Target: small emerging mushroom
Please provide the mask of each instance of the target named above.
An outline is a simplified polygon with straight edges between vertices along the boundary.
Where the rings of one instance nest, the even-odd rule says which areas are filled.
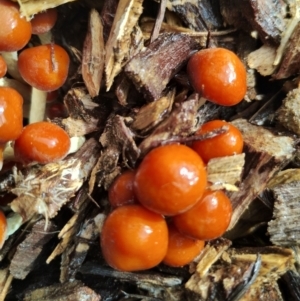
[[[32,34],[37,35],[38,35],[39,38],[42,44],[46,44],[51,42],[52,39],[51,30],[54,26],[56,23],[58,14],[56,8],[52,8],[45,11],[39,13],[34,16],[31,20],[32,30]]]

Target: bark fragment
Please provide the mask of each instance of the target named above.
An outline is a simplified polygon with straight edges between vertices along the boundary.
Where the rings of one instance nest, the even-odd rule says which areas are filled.
[[[100,138],[100,142],[103,147],[103,150],[96,164],[93,169],[90,181],[89,182],[90,191],[92,191],[95,184],[97,181],[98,186],[102,186],[106,189],[108,188],[114,179],[120,172],[119,159],[122,158],[123,164],[130,166],[134,166],[140,154],[140,152],[134,140],[134,134],[127,125],[127,121],[129,124],[132,120],[128,117],[126,118],[119,115],[112,115],[108,120],[105,128]]]
[[[25,239],[18,246],[16,252],[13,257],[11,261],[9,269],[14,278],[19,279],[25,279],[29,272],[34,268],[34,264],[37,258],[42,251],[45,244],[54,236],[54,232],[56,229],[56,227],[51,221],[46,224],[46,220],[42,220],[35,223],[32,229]]]
[[[199,0],[191,0],[187,1],[183,0],[168,0],[167,4],[167,8],[171,11],[176,12],[183,21],[189,28],[195,30],[195,31],[212,30],[223,27],[222,19],[220,13],[219,6],[217,1]]]
[[[132,81],[138,90],[142,92],[146,99],[153,101],[159,99],[163,91],[171,79],[175,74],[186,62],[192,53],[199,48],[198,44],[189,36],[183,34],[165,33],[167,34],[162,34],[143,51],[134,56],[125,66],[125,73]]]
[[[284,10],[281,1],[275,0],[231,0],[229,6],[227,1],[221,1],[221,8],[224,19],[227,23],[250,30],[249,25],[252,27],[252,30],[256,30],[263,43],[279,45],[281,39],[281,35],[284,31],[286,26],[284,18],[285,16],[283,12]],[[247,19],[247,22],[243,21]]]
[[[154,102],[152,102],[142,107],[137,113],[131,126],[135,130],[137,130],[143,133],[147,132],[153,128],[164,119],[165,115],[169,113],[172,108],[175,96],[175,89],[172,89],[166,96],[162,96],[161,98]]]
[[[79,88],[77,87],[70,89],[64,98],[64,103],[67,109],[69,117],[62,119],[56,118],[52,121],[57,124],[63,128],[67,131],[70,137],[78,137],[89,134],[93,132],[98,131],[102,125],[105,121],[109,112],[109,107],[105,107],[98,104],[92,101],[91,96],[87,92],[85,88]]]
[[[89,21],[88,26],[88,31],[84,42],[82,58],[82,75],[87,89],[91,97],[95,97],[99,94],[102,78],[104,67],[105,48],[104,44],[103,35],[103,28],[100,17],[99,13],[93,8],[90,13]]]

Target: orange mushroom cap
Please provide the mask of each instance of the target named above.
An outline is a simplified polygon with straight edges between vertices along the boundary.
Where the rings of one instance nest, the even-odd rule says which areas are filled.
[[[36,14],[31,21],[32,29],[32,34],[37,34],[37,35],[45,33],[51,30],[54,26],[57,20],[57,10],[56,8],[52,8],[40,13]]]
[[[64,49],[58,45],[54,44],[48,44],[25,49],[20,54],[18,60],[18,68],[21,75],[26,82],[30,85],[40,90],[45,91],[51,91],[55,90],[59,88],[63,85],[67,78],[69,67],[69,61],[70,61],[68,53]]]
[[[23,99],[21,95],[17,91],[12,88],[8,87],[0,87],[0,144],[5,143],[8,141],[17,139],[21,133],[23,128]]]
[[[0,78],[4,77],[7,71],[7,64],[3,57],[0,55]]]
[[[0,18],[1,22],[0,31],[0,51],[17,51],[23,48],[27,44],[31,37],[31,23],[24,18],[20,16],[19,8],[17,4],[7,0],[0,0]]]

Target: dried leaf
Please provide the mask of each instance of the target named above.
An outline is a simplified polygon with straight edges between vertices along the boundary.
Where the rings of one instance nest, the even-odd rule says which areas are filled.
[[[95,97],[99,94],[102,78],[104,67],[105,49],[103,37],[103,29],[101,19],[99,13],[95,9],[91,9],[90,16],[88,26],[88,31],[84,43],[82,58],[82,75],[87,89],[91,97]]]

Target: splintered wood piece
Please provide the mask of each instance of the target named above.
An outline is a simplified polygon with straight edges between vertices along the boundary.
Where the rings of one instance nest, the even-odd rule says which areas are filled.
[[[75,198],[71,207],[75,213],[66,223],[63,227],[58,234],[58,239],[60,239],[59,243],[56,246],[52,252],[47,258],[46,263],[48,264],[54,259],[58,256],[62,254],[68,247],[74,243],[74,238],[80,229],[82,222],[86,215],[87,209],[90,202],[89,201],[87,193],[87,190],[84,186],[78,193]],[[61,270],[65,269],[62,265]]]
[[[88,26],[88,31],[84,42],[82,58],[82,74],[84,82],[89,93],[91,97],[95,97],[99,94],[103,73],[104,67],[105,49],[103,37],[103,28],[100,16],[98,12],[93,8],[90,13],[89,21]]]
[[[62,284],[56,284],[46,287],[39,288],[28,292],[25,294],[24,301],[38,301],[42,300],[53,301],[83,301],[81,300],[90,301],[100,301],[101,297],[91,289],[79,281],[75,281],[73,282],[69,282]]]
[[[166,114],[168,114],[172,108],[175,96],[176,90],[172,89],[167,95],[162,97],[155,102],[151,102],[140,109],[135,117],[133,122],[131,126],[134,130],[137,130],[142,132],[146,132],[150,130],[155,127],[158,123],[162,121]]]
[[[12,279],[13,281],[13,277],[14,276],[10,275],[9,269],[8,267],[4,269],[0,269],[0,301],[4,301],[9,290],[11,285]]]
[[[270,131],[260,126],[253,125],[242,119],[237,119],[231,123],[240,130],[243,136],[246,156],[242,182],[239,187],[239,191],[233,192],[229,194],[233,208],[233,213],[230,225],[228,229],[232,229],[238,221],[240,217],[255,197],[264,190],[268,182],[273,176],[278,171],[292,159],[295,152],[295,142],[293,138],[285,136],[277,136]]]
[[[116,75],[120,73],[124,65],[130,58],[131,47],[135,48],[136,47],[139,51],[141,48],[141,41],[136,45],[132,45],[131,40],[131,36],[133,29],[137,24],[140,16],[143,10],[142,3],[144,2],[141,0],[120,0],[117,9],[112,26],[108,40],[106,44],[105,53],[105,66],[106,82],[107,92],[111,88],[114,79]]]
[[[300,109],[299,111],[300,105],[300,87],[289,92],[284,100],[282,105],[278,110],[276,113],[277,120],[281,123],[280,124],[289,130],[299,135],[300,135]]]
[[[271,189],[273,193],[275,199],[273,215],[273,219],[268,223],[268,233],[269,233],[271,242],[276,245],[283,246],[294,246],[300,244],[300,205],[299,207],[300,191],[299,187],[300,183],[300,180],[298,180],[275,186]]]
[[[299,18],[300,17],[296,18],[296,25],[289,39],[283,54],[282,56],[282,60],[278,70],[277,71],[273,76],[276,79],[283,79],[299,73],[300,63],[300,48],[299,44],[300,38],[300,27]]]
[[[245,153],[236,155],[216,158],[209,160],[207,167],[207,179],[210,184],[209,189],[214,190],[225,189],[229,191],[237,191],[238,187],[235,185],[240,182],[245,161]]]
[[[69,2],[76,1],[74,0],[49,0],[45,1],[35,0],[17,0],[18,4],[20,5],[20,9],[21,15],[23,15],[29,22],[32,18],[32,16],[40,12],[42,12],[48,9],[56,7]]]
[[[76,235],[76,241],[63,252],[62,259],[61,268],[60,281],[61,283],[69,281],[74,281],[76,273],[83,263],[87,255],[90,248],[90,244],[94,242],[99,236],[100,231],[107,215],[100,213],[93,217],[87,216],[83,223],[80,227],[80,231]]]
[[[176,104],[173,109],[169,116],[158,125],[149,136],[144,139],[139,146],[140,151],[142,157],[149,151],[153,148],[163,144],[170,143],[175,141],[179,142],[180,138],[187,137],[194,133],[196,130],[196,122],[199,108],[203,103],[198,94],[193,94],[185,101],[181,103]]]
[[[73,156],[68,157],[64,160],[56,163],[51,163],[41,166],[33,167],[29,169],[27,174],[15,173],[16,187],[11,191],[18,196],[11,204],[11,209],[15,212],[19,213],[22,217],[24,222],[28,220],[35,214],[43,214],[47,220],[54,217],[63,205],[70,201],[71,197],[80,189],[84,182],[89,176],[98,158],[99,152],[99,143],[93,139],[89,139],[84,144]]]
[[[175,74],[186,62],[192,53],[200,47],[195,41],[195,40],[188,36],[183,34],[169,33],[163,33],[144,50],[133,57],[125,66],[125,73],[132,81],[136,88],[144,94],[145,98],[152,101],[160,98],[164,89]]]
[[[45,244],[53,237],[55,233],[56,227],[51,221],[46,224],[46,220],[40,220],[34,224],[30,232],[23,241],[19,244],[13,257],[10,264],[10,272],[14,278],[19,279],[25,279],[29,272],[34,268],[34,264],[37,258],[42,251]]]

